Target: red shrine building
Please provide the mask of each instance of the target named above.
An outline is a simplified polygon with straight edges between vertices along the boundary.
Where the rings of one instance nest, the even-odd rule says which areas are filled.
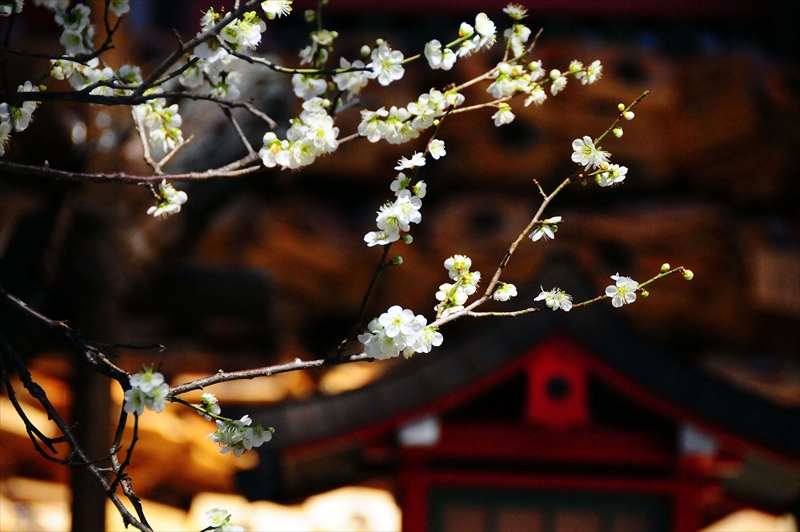
[[[414,357],[407,365],[369,386],[332,397],[286,403],[263,409],[253,416],[258,422],[282,426],[258,471],[240,479],[243,486],[251,486],[253,498],[302,496],[338,485],[377,478],[393,489],[402,508],[404,531],[693,532],[736,510],[753,506],[770,512],[797,512],[800,501],[800,416],[795,408],[783,407],[718,380],[694,366],[634,335],[611,309],[596,305],[575,316],[547,311],[529,319],[500,320],[429,355]]]

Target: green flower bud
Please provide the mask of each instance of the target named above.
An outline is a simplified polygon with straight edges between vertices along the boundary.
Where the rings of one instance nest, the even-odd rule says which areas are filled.
[[[313,22],[316,18],[316,13],[313,9],[309,9],[304,12],[304,16],[305,20],[309,23]]]
[[[641,297],[645,298],[649,296],[650,295],[648,291],[646,290],[642,290],[641,293]]]
[[[664,263],[661,267],[661,272],[667,272],[670,268],[670,264],[668,263]]]
[[[687,269],[683,272],[684,279],[688,280],[692,280],[694,276],[693,272],[691,270]]]
[[[392,262],[393,265],[398,266],[402,264],[403,262],[403,257],[398,255],[393,258],[391,262]]]
[[[621,103],[619,103],[617,107],[620,112],[624,111],[626,107],[625,104]]]
[[[615,127],[612,131],[613,135],[617,138],[619,138],[623,136],[623,131],[621,127]]]

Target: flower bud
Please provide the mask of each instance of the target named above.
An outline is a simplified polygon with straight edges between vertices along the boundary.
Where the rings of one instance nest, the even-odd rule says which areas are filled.
[[[641,297],[645,298],[649,296],[650,295],[648,291],[646,290],[641,290]]]
[[[550,73],[550,78],[554,80],[560,77],[561,76],[561,72],[557,69],[553,69]]]
[[[635,114],[631,111],[627,111],[623,113],[623,117],[627,120],[632,120],[635,116]]]
[[[380,38],[379,38],[377,39],[376,40],[376,46],[380,47],[384,42],[384,39]]]
[[[398,255],[393,258],[391,262],[392,262],[393,265],[398,266],[402,264],[403,262],[403,257]]]
[[[367,45],[363,45],[360,51],[361,57],[365,59],[370,56],[371,52],[371,48]]]
[[[687,269],[683,272],[684,279],[688,280],[692,280],[694,276],[693,272],[691,270]]]
[[[615,127],[612,131],[613,135],[617,138],[619,138],[623,136],[623,131],[621,127]]]
[[[305,20],[309,23],[313,22],[316,18],[316,13],[313,9],[309,9],[304,12],[304,16]]]
[[[661,269],[660,267],[661,272],[667,272],[670,268],[670,264],[668,263],[664,263],[663,265],[662,263]]]
[[[619,103],[617,107],[620,112],[624,111],[626,107],[623,103]]]
[[[411,244],[413,241],[413,237],[409,234],[404,234],[401,238],[405,244]]]

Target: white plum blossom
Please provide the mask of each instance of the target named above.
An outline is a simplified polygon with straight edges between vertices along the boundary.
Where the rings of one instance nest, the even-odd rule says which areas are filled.
[[[208,421],[212,421],[212,415],[218,416],[221,412],[221,409],[218,403],[218,401],[214,394],[208,392],[202,393],[200,407],[203,409],[196,412]]]
[[[599,60],[595,60],[592,64],[583,71],[575,74],[575,78],[581,79],[582,84],[592,84],[596,81],[602,77],[602,65]]]
[[[444,283],[439,286],[439,290],[435,294],[436,299],[446,305],[449,303],[458,306],[463,306],[469,297],[462,288],[456,284],[450,283]]]
[[[265,428],[260,425],[252,426],[252,421],[248,415],[244,415],[240,420],[216,420],[217,430],[207,436],[215,442],[219,444],[222,448],[220,453],[224,454],[232,450],[237,457],[241,456],[244,452],[250,450],[255,447],[259,447],[264,443],[270,441],[272,437],[272,429]]]
[[[176,191],[173,186],[164,179],[159,186],[159,192],[161,197],[156,206],[149,207],[147,214],[156,217],[160,216],[165,217],[180,212],[182,205],[189,199],[185,191]]]
[[[398,171],[408,169],[412,169],[416,167],[424,166],[426,161],[423,153],[415,152],[410,159],[403,157],[398,161],[398,165],[394,168]]]
[[[535,242],[543,238],[545,240],[550,239],[554,239],[555,233],[558,229],[558,225],[556,225],[562,221],[562,216],[556,216],[538,222],[538,227],[528,236]]]
[[[382,107],[376,111],[361,110],[362,120],[358,127],[358,131],[361,136],[366,136],[369,142],[376,143],[382,138],[385,125],[382,119],[388,116],[388,112]]]
[[[616,308],[622,307],[625,304],[629,304],[635,301],[637,297],[636,291],[639,286],[637,282],[628,277],[620,276],[618,272],[617,274],[610,277],[615,281],[615,285],[608,286],[605,291],[606,296],[612,298],[612,305]]]
[[[268,19],[272,20],[278,17],[289,15],[292,9],[292,0],[265,0],[260,4]]]
[[[471,259],[469,257],[462,255],[454,255],[446,260],[444,263],[445,268],[448,272],[449,277],[453,280],[459,280],[464,274],[469,273],[472,263]]]
[[[110,0],[108,7],[109,9],[115,16],[120,17],[125,13],[129,12],[130,8],[130,0]]]
[[[515,285],[508,283],[500,283],[500,285],[495,291],[492,296],[493,300],[507,302],[509,299],[518,295],[517,289]]]
[[[566,312],[570,311],[573,305],[572,300],[572,296],[568,294],[564,291],[557,287],[556,287],[549,291],[544,291],[543,287],[541,293],[533,300],[538,301],[544,300],[547,307],[555,311],[560,309]]]
[[[129,377],[129,381],[131,388],[124,393],[124,401],[123,408],[126,413],[140,415],[143,413],[145,408],[158,412],[163,411],[169,396],[169,387],[164,381],[163,375],[148,368],[143,372],[139,372]]]
[[[327,89],[327,82],[324,78],[311,76],[307,76],[302,74],[294,74],[292,77],[293,90],[298,97],[304,100],[308,100],[324,93]]]
[[[370,248],[378,245],[385,245],[396,241],[400,239],[399,229],[396,231],[375,231],[365,234],[364,240]]]
[[[393,338],[401,334],[405,336],[413,333],[417,325],[414,314],[411,310],[404,309],[396,304],[387,310],[387,312],[381,315],[378,320],[380,324],[384,329],[386,335]]]
[[[542,60],[539,60],[528,63],[528,68],[530,71],[531,80],[536,81],[543,78],[546,74],[546,72],[542,66]]]
[[[0,158],[5,154],[5,150],[10,137],[11,128],[12,128],[10,121],[2,120],[0,123]]]
[[[32,119],[32,115],[38,106],[40,102],[30,101],[24,101],[19,107],[10,105],[6,103],[0,104],[0,122],[9,124],[9,133],[12,126],[14,131],[20,132],[26,130]],[[23,85],[18,85],[17,92],[39,92],[39,87],[34,85],[30,81],[26,81]]]
[[[377,79],[382,86],[386,86],[393,82],[402,78],[404,74],[404,70],[402,63],[404,57],[401,51],[391,49],[386,41],[382,41],[379,46],[372,51],[371,55],[372,63],[372,73],[368,74],[371,79]]]
[[[507,104],[503,103],[498,105],[498,110],[492,117],[494,121],[495,126],[499,127],[503,125],[511,123],[515,118],[510,106]]]
[[[531,91],[526,99],[525,98],[524,104],[526,107],[533,103],[538,106],[542,104],[547,99],[547,95],[542,86],[536,85]]]
[[[396,196],[403,190],[404,190],[410,185],[411,179],[407,177],[404,173],[400,172],[396,178],[389,187],[394,192]]]
[[[551,94],[554,96],[564,89],[567,83],[567,78],[564,76],[558,76],[553,79],[551,86]]]
[[[628,169],[627,167],[614,164],[610,164],[606,170],[599,173],[596,177],[597,183],[602,187],[606,187],[622,183],[626,177]]]
[[[137,373],[129,377],[129,382],[132,387],[137,387],[145,393],[150,393],[155,388],[164,383],[164,378],[162,374],[158,372],[153,372],[151,368],[145,371]]]
[[[225,509],[215,508],[205,513],[210,525],[204,530],[208,530],[211,532],[241,532],[245,529],[239,526],[236,526],[231,523],[231,516]]]
[[[265,23],[257,17],[256,12],[249,12],[244,14],[242,20],[237,19],[225,26],[219,36],[230,44],[234,50],[241,46],[246,48],[253,49],[261,42],[261,35],[266,29]]]
[[[429,148],[429,152],[432,157],[437,160],[442,157],[446,155],[445,142],[439,139],[435,139],[430,142]]]
[[[435,69],[450,70],[456,61],[457,57],[455,53],[451,49],[447,48],[443,49],[441,43],[435,39],[425,44],[424,53],[431,69]]]
[[[519,4],[510,3],[502,10],[507,14],[514,20],[518,21],[526,17],[527,17],[527,8]]]
[[[478,35],[476,35],[473,39],[476,49],[489,48],[496,42],[496,27],[494,23],[485,13],[481,12],[476,16],[474,28]]]
[[[358,95],[363,88],[368,84],[369,78],[367,71],[352,71],[350,72],[343,72],[333,76],[333,80],[336,84],[339,90],[348,91],[348,99]],[[340,61],[340,66],[342,69],[357,68],[365,68],[365,64],[360,60],[356,60],[351,63],[341,56]]]
[[[526,50],[525,44],[531,36],[531,30],[527,26],[520,24],[515,24],[510,28],[504,31],[504,37],[507,39],[514,58],[520,58],[525,54]]]
[[[421,353],[427,353],[434,347],[441,345],[443,338],[434,327],[426,327],[427,321],[423,315],[416,315],[410,310],[394,305],[378,318],[371,321],[368,326],[369,331],[358,336],[358,340],[364,345],[365,353],[376,359],[385,359],[397,357],[402,352],[407,359],[416,352]]]
[[[583,165],[586,170],[600,167],[608,162],[609,153],[600,149],[599,146],[596,147],[592,138],[585,135],[582,139],[575,139],[572,144],[573,152],[571,159],[576,163]]]

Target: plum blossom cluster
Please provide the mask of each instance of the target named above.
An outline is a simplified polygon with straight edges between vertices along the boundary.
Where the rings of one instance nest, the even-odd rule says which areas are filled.
[[[210,526],[203,530],[214,532],[240,532],[244,530],[242,527],[234,525],[230,522],[232,517],[226,509],[215,508],[205,513]]]
[[[269,168],[279,166],[283,169],[295,169],[312,164],[317,157],[335,151],[338,147],[338,140],[339,128],[334,126],[333,118],[327,114],[327,109],[331,104],[329,100],[315,97],[303,103],[303,110],[298,118],[291,120],[292,124],[286,134],[287,139],[281,140],[272,132],[267,132],[263,138],[263,146],[258,152],[264,165]]]
[[[368,332],[358,335],[358,340],[364,345],[365,353],[376,359],[386,359],[398,357],[402,351],[404,357],[409,358],[415,353],[429,353],[433,347],[441,346],[444,337],[433,326],[427,326],[427,319],[421,315],[415,315],[411,310],[395,305],[368,324]]]
[[[90,22],[90,15],[91,11],[89,7],[80,3],[69,9],[61,9],[56,5],[54,9],[55,13],[55,20],[63,29],[63,33],[59,41],[66,50],[66,54],[72,56],[80,54],[87,54],[93,51],[92,39],[94,34],[94,26]]]
[[[274,429],[270,427],[266,428],[260,425],[252,426],[252,421],[247,414],[238,420],[216,420],[217,430],[207,436],[222,447],[220,453],[223,454],[233,451],[237,457],[241,456],[244,452],[256,447],[260,447],[262,444],[271,440]]]
[[[455,90],[443,92],[432,88],[428,93],[424,93],[414,102],[409,103],[406,107],[399,108],[392,106],[388,111],[382,107],[375,111],[361,110],[361,121],[358,127],[358,133],[374,143],[382,139],[391,144],[400,144],[418,138],[422,131],[431,127],[436,119],[444,115],[449,109],[461,105],[464,101],[464,96]]]
[[[427,184],[421,180],[413,184],[411,178],[401,171],[390,186],[396,197],[394,201],[387,202],[378,209],[376,220],[378,231],[369,232],[363,238],[369,247],[389,244],[402,238],[405,243],[410,244],[413,239],[410,235],[400,233],[409,231],[411,222],[417,224],[421,222],[422,216],[421,212],[422,200],[427,194]],[[395,170],[411,170],[425,165],[426,160],[424,154],[416,152],[410,159],[404,157],[399,160]],[[431,142],[430,152],[433,157],[438,159],[446,153],[443,141],[436,139]]]
[[[220,33],[221,40],[210,39],[196,46],[186,68],[179,77],[179,82],[187,88],[196,89],[208,82],[211,94],[220,98],[238,99],[241,93],[236,84],[241,83],[241,74],[235,70],[235,62],[238,61],[228,50],[238,51],[254,49],[261,41],[261,35],[266,29],[266,25],[258,16],[256,11],[243,13],[242,18],[233,20],[224,27]],[[198,36],[208,31],[218,23],[222,15],[210,7],[201,20],[201,29]],[[262,6],[268,18],[282,15],[285,11],[270,5]]]
[[[159,198],[156,205],[149,208],[147,214],[156,217],[160,216],[165,218],[173,214],[180,212],[182,205],[189,199],[185,191],[176,191],[172,185],[163,180],[158,189]]]
[[[152,410],[158,413],[164,410],[169,394],[169,386],[164,382],[164,378],[162,374],[158,372],[154,372],[151,367],[145,370],[130,376],[129,381],[131,388],[124,393],[124,399],[123,410],[129,414],[141,415],[145,408]]]
[[[490,48],[496,41],[496,27],[493,21],[484,13],[479,13],[476,17],[474,26],[466,22],[462,23],[459,29],[459,38],[451,43],[444,46],[437,38],[427,42],[424,49],[424,55],[431,69],[450,70],[459,57],[466,57],[479,50]]]
[[[0,103],[0,158],[5,154],[5,149],[10,139],[11,131],[20,132],[27,129],[32,119],[32,115],[38,106],[39,102],[29,101],[25,101],[19,106],[13,106],[6,103]],[[17,90],[20,92],[39,92],[40,87],[32,85],[30,81],[26,81],[24,84],[19,86]]]
[[[463,310],[466,302],[470,295],[474,294],[480,281],[481,275],[479,271],[469,272],[473,262],[469,257],[461,255],[454,255],[443,262],[450,278],[455,283],[442,283],[434,296],[439,302],[435,307],[438,316],[445,317]],[[507,295],[511,296],[511,289],[508,289]],[[515,286],[513,292],[517,292]]]
[[[496,41],[496,24],[484,13],[482,12],[476,15],[474,26],[465,22],[461,24],[459,31],[459,40],[463,41],[455,54],[459,57],[466,57],[477,51],[490,48]]]
[[[541,287],[541,293],[533,300],[540,301],[544,300],[547,307],[555,311],[560,309],[566,312],[570,311],[573,305],[572,296],[568,294],[564,291],[557,287],[555,287],[547,292]]]
[[[179,112],[178,104],[173,104],[167,107],[165,98],[155,98],[133,108],[133,112],[139,124],[144,127],[146,136],[152,148],[160,151],[165,154],[175,149],[183,143],[183,134],[181,128],[182,118]]]
[[[633,303],[637,298],[636,290],[639,288],[639,284],[629,277],[621,276],[617,273],[611,277],[616,283],[607,287],[605,291],[606,296],[612,299],[612,305],[616,308],[622,307],[623,305]]]
[[[314,65],[318,67],[323,66],[326,62],[333,48],[333,42],[338,36],[338,32],[324,29],[319,29],[310,34],[311,43],[300,51],[301,65]]]

